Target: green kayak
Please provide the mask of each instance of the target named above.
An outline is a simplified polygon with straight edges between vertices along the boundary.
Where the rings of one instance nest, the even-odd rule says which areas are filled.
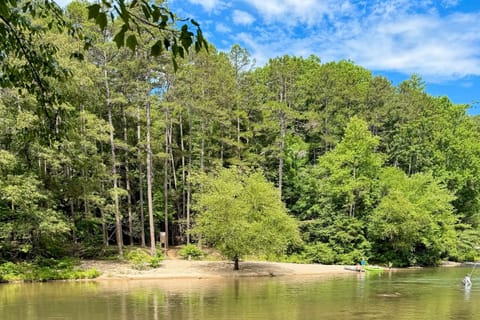
[[[385,268],[378,266],[366,266],[363,268],[367,271],[381,272],[385,271]]]

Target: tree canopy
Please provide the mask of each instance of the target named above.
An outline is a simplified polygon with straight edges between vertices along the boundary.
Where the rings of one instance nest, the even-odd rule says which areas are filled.
[[[195,197],[195,208],[198,212],[192,232],[209,244],[219,249],[222,254],[235,262],[235,271],[239,268],[238,263],[241,258],[248,254],[269,254],[280,255],[285,254],[289,246],[299,246],[300,239],[296,222],[288,213],[280,198],[279,191],[258,172],[243,172],[241,168],[233,167],[229,169],[222,169],[217,173],[199,177],[197,182],[201,187],[201,191]]]
[[[480,242],[480,121],[467,113],[469,105],[456,105],[447,98],[427,95],[421,78],[415,75],[397,85],[350,61],[322,62],[320,57],[277,56],[255,69],[248,51],[237,45],[223,53],[210,44],[207,50],[195,50],[206,45],[195,21],[178,19],[162,1],[74,1],[63,11],[52,0],[34,1],[7,0],[0,3],[0,220],[0,261],[41,257],[121,255],[126,245],[150,246],[153,253],[160,232],[166,233],[167,245],[192,244],[202,239],[219,248],[230,260],[255,253],[263,256],[284,253],[283,261],[356,264],[363,255],[371,261],[401,265],[435,265],[441,258],[462,261],[476,259]],[[221,216],[238,223],[229,232]],[[224,238],[219,231],[236,235]],[[297,224],[303,244],[297,240]]]
[[[382,261],[390,260],[396,264],[405,266],[418,264],[425,265],[435,264],[445,252],[455,247],[455,225],[456,221],[451,203],[454,198],[450,192],[435,181],[429,173],[419,173],[409,177],[403,172],[396,168],[387,168],[382,174],[380,180],[383,195],[369,219],[369,238],[374,241],[373,250]]]

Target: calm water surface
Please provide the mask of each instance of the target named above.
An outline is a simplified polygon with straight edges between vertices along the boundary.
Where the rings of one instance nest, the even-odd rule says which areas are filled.
[[[386,319],[390,320],[405,319],[480,319],[480,271],[472,276],[473,286],[467,291],[459,284],[464,275],[473,270],[462,268],[441,268],[372,275],[355,274],[332,278],[318,277],[203,280],[155,280],[64,283],[10,284],[0,285],[0,320],[139,320],[182,319],[208,320],[225,319],[337,319]]]

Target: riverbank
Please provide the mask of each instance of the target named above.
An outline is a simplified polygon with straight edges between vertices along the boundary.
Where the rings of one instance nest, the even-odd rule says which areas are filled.
[[[221,278],[250,277],[296,276],[332,276],[352,274],[353,272],[345,269],[344,266],[336,265],[304,264],[246,261],[240,263],[240,270],[233,270],[233,262],[225,261],[192,261],[172,259],[168,259],[161,262],[159,267],[142,270],[137,270],[131,265],[125,262],[92,260],[82,261],[81,269],[95,269],[102,274],[94,280],[101,281],[115,279],[127,279],[131,280],[150,279],[198,279]]]

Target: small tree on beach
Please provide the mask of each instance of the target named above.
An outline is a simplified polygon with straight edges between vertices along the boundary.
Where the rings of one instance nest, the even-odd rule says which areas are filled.
[[[195,220],[195,227],[191,232],[203,238],[207,243],[217,248],[225,256],[234,261],[234,270],[239,270],[239,259],[248,254],[283,254],[290,245],[301,242],[296,221],[289,216],[285,207],[281,200],[278,189],[266,180],[260,172],[244,172],[241,168],[234,167],[229,169],[222,169],[217,173],[198,177],[198,182],[203,190],[195,196],[195,208],[198,213]]]

